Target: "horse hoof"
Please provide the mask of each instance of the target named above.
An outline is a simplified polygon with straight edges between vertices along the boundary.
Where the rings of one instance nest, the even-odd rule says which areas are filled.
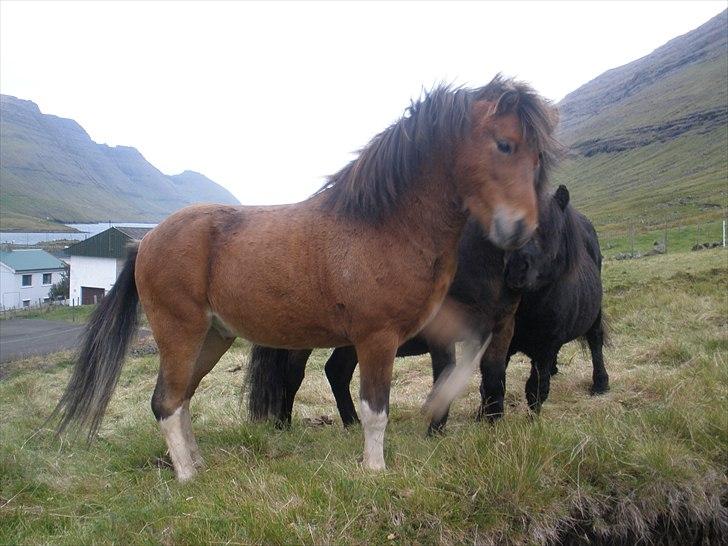
[[[291,427],[291,421],[289,420],[285,420],[275,419],[274,422],[274,428],[277,430],[289,430]]]
[[[476,416],[476,421],[481,422],[485,421],[489,424],[494,424],[503,417],[503,411],[489,411],[481,409]]]
[[[387,465],[382,461],[370,461],[368,462],[363,462],[363,468],[369,471],[376,472],[381,472],[385,470]]]
[[[590,395],[595,396],[595,395],[599,395],[607,393],[610,389],[609,385],[607,384],[605,385],[593,385],[590,389]]]
[[[193,469],[185,469],[184,471],[176,472],[176,478],[179,483],[183,484],[187,483],[193,479],[197,473],[197,471]]]
[[[360,424],[360,419],[359,421],[358,417],[351,420],[342,421],[343,426],[345,429],[349,429],[355,426]]]
[[[445,430],[444,425],[436,426],[434,426],[430,425],[426,433],[426,437],[429,438],[433,438],[438,436],[442,436],[445,434]]]

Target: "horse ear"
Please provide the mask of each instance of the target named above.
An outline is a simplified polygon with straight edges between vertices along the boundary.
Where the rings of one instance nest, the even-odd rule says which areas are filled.
[[[570,197],[568,189],[564,185],[560,185],[557,189],[554,195],[554,198],[558,204],[563,211],[569,203]]]

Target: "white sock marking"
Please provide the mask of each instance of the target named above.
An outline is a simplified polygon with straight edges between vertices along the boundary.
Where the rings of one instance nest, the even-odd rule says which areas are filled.
[[[197,473],[193,462],[191,450],[185,433],[187,428],[189,428],[189,410],[183,405],[178,408],[172,415],[159,421],[160,427],[164,435],[173,464],[177,480],[182,483],[188,481]]]
[[[191,415],[189,409],[190,400],[186,400],[183,404],[182,409],[181,422],[183,426],[183,432],[192,457],[193,463],[197,469],[205,465],[198,445],[191,427]]]
[[[367,401],[361,399],[361,420],[364,432],[364,444],[363,467],[373,470],[381,470],[385,469],[385,465],[383,453],[384,433],[387,425],[388,419],[386,411],[374,412],[370,407]]]
[[[472,341],[467,342],[461,362],[456,362],[455,366],[442,375],[435,384],[423,408],[426,414],[432,419],[441,419],[453,401],[465,389],[481,359],[492,339],[491,333],[476,353],[475,349],[479,346]]]

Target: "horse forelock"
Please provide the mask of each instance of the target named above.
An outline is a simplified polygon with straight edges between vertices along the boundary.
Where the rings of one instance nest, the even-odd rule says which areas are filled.
[[[532,148],[538,151],[540,163],[536,181],[537,185],[543,188],[547,185],[550,174],[564,154],[564,148],[555,137],[555,132],[559,119],[558,109],[547,99],[541,96],[528,84],[502,77],[499,73],[488,85],[481,89],[479,99],[494,101],[495,105],[493,111],[497,115],[515,113],[519,118],[524,138]]]
[[[483,88],[471,89],[440,84],[410,104],[401,118],[375,137],[359,152],[359,156],[329,178],[315,194],[324,194],[324,201],[331,210],[372,221],[377,221],[388,216],[398,205],[404,193],[416,182],[424,167],[424,162],[438,156],[451,154],[454,144],[462,138],[470,126],[473,101],[486,100],[494,103],[494,112],[500,114],[515,112],[520,120],[524,136],[540,155],[540,164],[535,183],[540,190],[546,187],[548,176],[560,154],[560,147],[553,135],[557,121],[557,111],[548,100],[540,97],[529,85],[505,78],[499,74]]]

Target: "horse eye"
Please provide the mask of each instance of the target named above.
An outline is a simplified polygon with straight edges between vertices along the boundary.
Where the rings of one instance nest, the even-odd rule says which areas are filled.
[[[512,153],[512,148],[510,144],[504,141],[497,141],[497,147],[500,152],[508,155]]]

